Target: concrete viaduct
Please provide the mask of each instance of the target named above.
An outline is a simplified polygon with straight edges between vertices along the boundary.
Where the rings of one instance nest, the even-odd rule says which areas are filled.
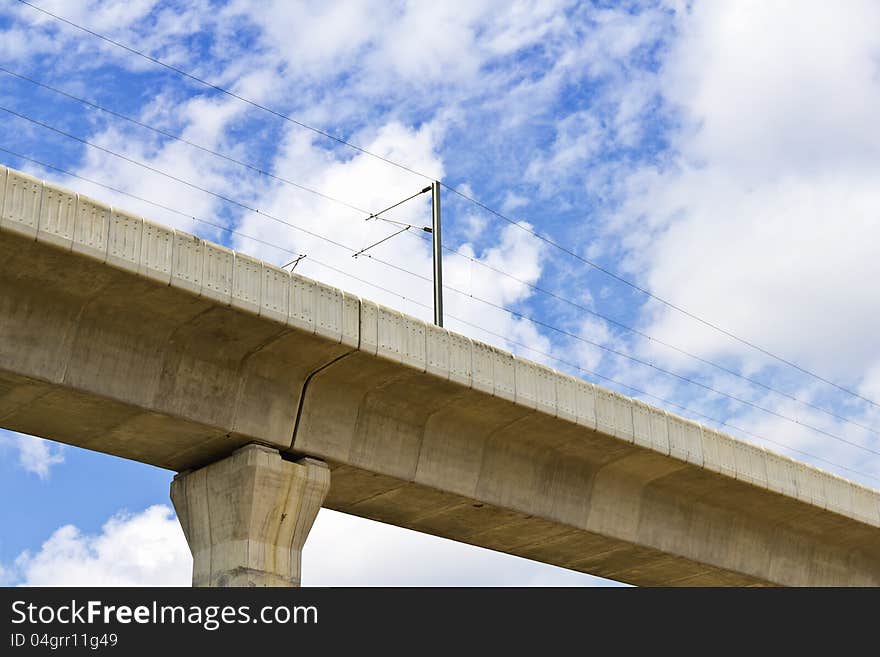
[[[301,549],[320,506],[636,585],[880,585],[880,496],[878,492],[388,308],[4,167],[0,171],[0,426],[177,471],[170,494],[194,557],[193,585],[298,585]]]

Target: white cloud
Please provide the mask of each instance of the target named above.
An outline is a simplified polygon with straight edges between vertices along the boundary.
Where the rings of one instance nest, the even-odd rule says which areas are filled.
[[[89,21],[93,29],[100,31],[116,29],[141,20],[151,12],[157,4],[157,0],[89,0],[72,4],[63,0],[47,0],[37,5],[50,12],[63,15],[71,21],[81,23]],[[33,16],[38,16],[34,9],[22,9],[23,13],[29,12]]]
[[[870,399],[880,399],[880,361],[879,361],[866,371],[862,385],[859,391],[862,395]]]
[[[194,0],[175,7],[164,6],[160,8],[158,0],[92,0],[75,3],[54,0],[34,4],[71,22],[144,50],[161,54],[163,59],[181,63],[192,59],[187,52],[176,45],[181,39],[194,33],[212,21],[215,14],[202,2]],[[0,52],[4,51],[12,60],[26,61],[32,57],[45,54],[66,56],[59,59],[56,74],[97,67],[109,61],[134,71],[141,71],[151,66],[138,58],[60,22],[33,8],[17,4],[5,11],[16,20],[5,30],[0,32]],[[146,19],[152,16],[155,22]]]
[[[536,183],[542,194],[546,195],[569,183],[572,178],[581,178],[589,158],[597,155],[605,144],[605,136],[603,128],[595,115],[585,111],[579,111],[565,117],[556,124],[556,137],[547,155],[541,154],[530,163],[525,173],[527,179]]]
[[[75,525],[65,525],[56,530],[36,553],[24,552],[15,560],[16,583],[28,586],[146,586],[187,585],[191,577],[191,558],[177,519],[167,506],[156,505],[136,514],[121,513],[108,520],[97,535],[83,534]]]
[[[512,585],[586,586],[606,584],[605,580],[374,522],[324,509],[320,512],[305,547],[303,557],[303,586],[489,586]],[[107,521],[98,535],[85,535],[73,525],[61,526],[36,552],[23,552],[5,575],[7,582],[30,586],[189,586],[191,578],[191,557],[177,520],[170,508],[164,505],[155,505],[137,514],[121,513]],[[0,565],[0,583],[5,576]]]
[[[876,24],[880,11],[874,3],[853,3],[845,13],[820,2],[795,3],[703,3],[681,18],[681,36],[667,58],[661,76],[664,94],[679,110],[685,122],[674,143],[679,156],[674,165],[655,172],[640,172],[629,180],[629,204],[622,216],[629,220],[617,226],[631,250],[631,263],[658,293],[792,359],[848,379],[858,376],[865,361],[880,357],[875,339],[880,320],[864,297],[865,282],[877,279],[880,267],[872,246],[880,240],[880,193],[872,182],[877,177],[880,139],[874,125],[880,106],[880,35],[869,26]],[[741,346],[662,309],[654,317],[654,331],[690,344],[703,354],[743,353]]]
[[[616,196],[620,209],[608,224],[604,242],[622,249],[620,263],[655,293],[769,350],[851,388],[874,389],[866,373],[880,368],[880,321],[871,287],[880,274],[875,244],[880,243],[880,192],[874,182],[880,172],[880,139],[875,125],[880,103],[880,36],[875,29],[880,13],[875,3],[852,2],[844,13],[825,3],[702,2],[677,13],[677,36],[664,54],[655,81],[678,128],[670,133],[672,149],[658,164],[617,173]],[[641,327],[651,335],[752,375],[807,401],[835,409],[860,423],[876,427],[877,410],[807,378],[668,308],[650,302],[642,308]],[[787,421],[724,400],[723,409],[739,426],[866,472],[878,472],[870,455]],[[856,442],[877,448],[877,437],[791,401],[751,388],[744,395],[767,407]],[[651,343],[639,343],[639,353],[670,369],[710,374],[719,388],[743,393],[743,382],[700,367],[692,360]],[[681,400],[695,394],[698,408],[712,396],[672,386]],[[655,379],[630,367],[626,371],[630,379]]]
[[[485,83],[479,74],[486,61],[537,44],[567,29],[563,11],[571,2],[526,2],[508,3],[495,0],[476,0],[465,3],[440,3],[421,0],[379,4],[357,0],[345,3],[303,2],[276,1],[255,7],[247,2],[235,2],[227,13],[243,15],[262,30],[265,47],[273,59],[280,59],[294,77],[312,80],[335,76],[353,70],[357,72],[346,84],[358,94],[400,94],[413,88],[439,87],[447,91]]]
[[[587,317],[580,322],[576,335],[582,337],[586,341],[575,341],[568,350],[574,353],[574,362],[587,370],[596,370],[607,352],[589,343],[595,343],[612,346],[614,342],[613,336],[605,322],[593,317]]]
[[[17,451],[18,463],[20,467],[44,480],[50,478],[51,468],[64,462],[64,446],[48,440],[24,434],[0,429],[0,444]]]

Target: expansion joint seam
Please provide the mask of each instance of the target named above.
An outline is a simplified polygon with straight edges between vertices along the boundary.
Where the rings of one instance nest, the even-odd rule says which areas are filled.
[[[338,356],[310,373],[306,378],[303,384],[298,402],[296,417],[290,443],[287,451],[293,451],[301,420],[304,405],[309,386],[312,380],[316,375],[357,351],[357,349],[353,349]]]

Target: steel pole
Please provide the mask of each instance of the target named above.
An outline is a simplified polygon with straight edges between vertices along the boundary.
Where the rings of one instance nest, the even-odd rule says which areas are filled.
[[[433,244],[434,290],[434,323],[438,326],[443,327],[443,311],[442,292],[443,288],[442,277],[442,252],[441,229],[441,215],[440,184],[438,180],[431,183],[433,220],[432,226]]]

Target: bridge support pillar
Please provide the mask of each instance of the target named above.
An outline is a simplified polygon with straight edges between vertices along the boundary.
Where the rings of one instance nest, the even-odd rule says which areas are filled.
[[[279,451],[251,443],[224,459],[196,470],[177,474],[171,485],[171,498],[193,556],[193,586],[299,586],[302,548],[330,486],[330,470],[323,462],[308,458],[295,462],[283,460]]]

